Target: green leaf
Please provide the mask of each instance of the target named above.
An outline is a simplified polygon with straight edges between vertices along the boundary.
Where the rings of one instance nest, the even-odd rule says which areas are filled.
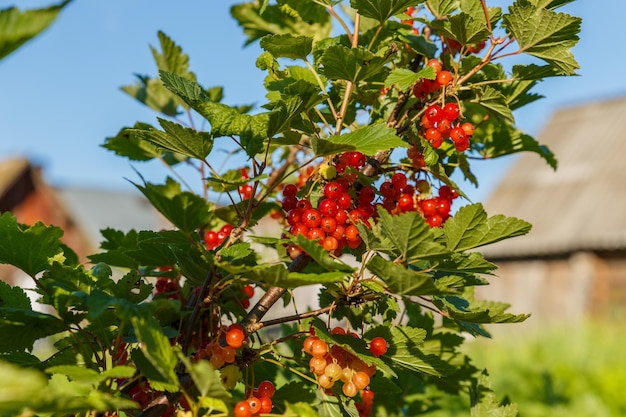
[[[30,300],[27,295],[22,288],[18,287],[12,287],[8,284],[3,281],[0,281],[0,307],[8,307],[22,309],[31,309],[31,305]]]
[[[515,120],[512,112],[507,103],[506,97],[501,92],[490,86],[484,86],[476,92],[477,97],[476,102],[483,107],[496,116],[503,119],[510,124],[514,124]]]
[[[462,12],[451,16],[444,20],[436,20],[430,23],[438,33],[446,37],[457,40],[460,44],[465,45],[479,43],[487,39],[490,34],[485,22],[484,18],[480,20],[475,19],[465,13]]]
[[[168,177],[165,185],[157,185],[146,183],[145,186],[134,184],[148,199],[157,210],[162,214],[174,225],[182,231],[186,233],[191,233],[202,226],[207,223],[210,218],[210,208],[207,202],[202,198],[191,192],[181,191],[179,183]]]
[[[226,390],[221,381],[220,372],[213,367],[209,362],[205,360],[192,363],[189,358],[179,353],[179,358],[185,365],[201,397],[205,397],[217,399],[226,399],[230,398],[230,394]]]
[[[343,272],[349,274],[355,271],[355,269],[337,259],[332,258],[329,254],[318,242],[312,241],[301,235],[298,235],[294,237],[293,241],[299,246],[318,264],[323,268],[330,272],[335,271]]]
[[[125,299],[133,303],[138,303],[146,299],[151,293],[153,288],[152,284],[147,283],[139,274],[137,270],[130,270],[121,278],[117,281],[112,289],[112,292],[115,297]]]
[[[529,232],[531,228],[531,224],[525,221],[512,217],[507,217],[503,215],[497,215],[487,218],[487,214],[484,210],[482,204],[478,203],[461,207],[453,217],[446,222],[443,228],[448,249],[458,252],[497,242],[512,237],[523,235]]]
[[[458,9],[459,5],[459,0],[426,0],[426,3],[429,9],[436,18],[439,19],[443,18],[449,15],[453,12]]]
[[[527,0],[518,0],[508,8],[510,13],[503,15],[503,23],[505,27],[515,38],[521,51],[544,60],[557,69],[560,74],[567,75],[573,75],[579,66],[575,60],[571,50],[579,40],[578,35],[580,31],[581,22],[580,18],[538,7]]]
[[[42,338],[56,334],[65,331],[66,327],[63,321],[51,315],[33,311],[30,308],[26,309],[6,307],[0,307],[0,333],[6,337],[0,337],[0,352],[9,352],[21,350],[32,350],[34,342]],[[5,336],[10,334],[10,338]]]
[[[267,131],[267,137],[273,137],[277,134],[282,132],[288,128],[292,120],[298,116],[304,111],[307,104],[303,99],[297,96],[290,97],[277,103],[273,110],[269,113],[269,117]]]
[[[443,271],[456,273],[460,272],[467,273],[472,273],[491,274],[497,267],[496,265],[486,260],[483,255],[477,252],[470,252],[468,253],[455,253],[450,257],[440,261],[437,261],[435,268],[438,271]]]
[[[317,402],[317,408],[319,412],[319,417],[359,417],[359,414],[353,401],[348,401],[345,396],[334,395],[330,395],[321,389],[316,390]]]
[[[59,13],[70,1],[66,0],[55,5],[44,8],[20,11],[17,7],[9,7],[0,10],[0,60],[46,29],[57,17]]]
[[[137,122],[132,129],[127,128],[123,128],[116,136],[112,137],[106,138],[105,143],[101,146],[113,152],[119,156],[125,157],[133,161],[146,161],[160,157],[162,153],[157,146],[131,133],[136,130],[149,130],[153,128],[150,125]]]
[[[301,59],[305,60],[308,55],[312,53],[313,38],[309,36],[295,36],[291,34],[282,34],[278,35],[268,35],[263,37],[260,41],[261,48],[273,55],[276,58],[282,58]]]
[[[474,380],[470,389],[471,417],[518,417],[518,409],[517,404],[513,403],[509,404],[500,404],[497,399],[493,391],[491,382],[487,371],[483,370],[479,376]]]
[[[193,107],[193,103],[205,101],[213,101],[210,97],[206,95],[201,86],[192,80],[171,72],[161,70],[159,72],[159,76],[163,84],[163,86],[184,100],[184,102]]]
[[[280,417],[319,417],[319,413],[313,408],[313,406],[306,402],[299,402],[293,403],[285,402],[285,412]]]
[[[38,273],[48,268],[52,258],[54,258],[62,252],[60,239],[63,234],[63,230],[54,226],[45,226],[41,221],[29,227],[17,223],[16,219],[9,211],[0,215],[0,264],[9,264],[17,267],[32,277]]]
[[[394,250],[396,254],[406,261],[420,259],[441,257],[450,253],[448,249],[436,241],[433,232],[425,222],[421,215],[415,212],[408,212],[393,216],[383,209],[379,209],[379,222],[383,235],[393,243]]]
[[[179,102],[173,94],[164,87],[162,82],[158,79],[143,75],[136,74],[137,82],[132,85],[127,85],[120,87],[120,89],[143,104],[156,111],[165,115],[173,117],[179,114],[178,105],[183,103]]]
[[[341,281],[345,278],[346,273],[341,271],[337,271],[322,273],[303,273],[289,272],[287,268],[282,264],[266,265],[262,265],[252,268],[234,268],[227,264],[220,265],[225,269],[256,281],[265,283],[272,286],[277,286],[283,288],[293,288],[310,285],[335,283]]]
[[[391,293],[401,295],[423,295],[440,293],[438,289],[435,285],[431,274],[416,271],[399,264],[386,260],[380,256],[376,255],[370,259],[366,266],[368,270],[384,281]]]
[[[192,107],[210,122],[212,128],[211,132],[214,137],[230,136],[232,135],[240,137],[246,153],[250,156],[254,156],[263,149],[263,143],[268,137],[268,133],[269,113],[260,113],[253,116],[241,113],[238,109],[223,104],[208,102],[196,103]]]
[[[388,76],[385,81],[385,86],[389,87],[395,85],[399,90],[404,91],[411,87],[418,81],[421,79],[434,79],[436,75],[434,68],[429,66],[416,72],[407,69],[401,68],[394,69]]]
[[[116,378],[129,378],[133,376],[136,368],[128,366],[116,366],[108,369],[103,372],[99,372],[80,365],[60,365],[47,368],[46,372],[50,374],[62,374],[66,376],[71,380],[92,385],[96,385],[107,379]]]
[[[395,134],[395,130],[387,127],[383,124],[366,125],[360,128],[356,131],[336,136],[331,136],[327,139],[318,141],[318,150],[321,143],[328,142],[334,145],[341,145],[350,146],[353,150],[357,150],[367,155],[372,155],[379,151],[383,151],[399,147],[408,147],[408,144]],[[318,154],[317,156],[323,156]]]
[[[158,36],[162,52],[160,54],[157,49],[151,46],[151,50],[155,61],[159,70],[177,74],[190,79],[195,79],[195,76],[189,72],[189,57],[182,52],[182,48],[178,45],[162,31],[158,31]]]
[[[416,52],[429,58],[434,58],[438,50],[438,46],[426,37],[422,35],[416,35],[412,33],[406,34],[399,33],[399,37]],[[428,76],[423,78],[429,78]]]
[[[384,70],[384,63],[383,58],[376,56],[364,48],[349,48],[343,45],[334,45],[327,48],[321,57],[320,62],[323,66],[322,71],[327,78],[333,80],[339,79],[354,82],[366,80],[380,73]]]
[[[185,156],[198,159],[202,161],[206,158],[211,151],[213,144],[213,139],[210,133],[204,132],[198,132],[193,129],[184,127],[177,123],[158,118],[160,124],[165,131],[161,131],[154,129],[129,129],[129,132],[132,136],[137,137],[165,150],[178,153]]]
[[[170,391],[177,391],[179,386],[178,379],[175,370],[178,360],[177,356],[170,344],[169,339],[162,333],[159,323],[152,317],[147,316],[143,317],[132,317],[132,324],[136,335],[140,343],[140,350],[143,356],[152,366],[158,373],[159,378],[150,380],[152,386],[156,389],[164,389]]]
[[[316,40],[324,39],[330,36],[332,27],[330,15],[326,11],[325,7],[312,1],[290,0],[283,0],[277,5],[262,5],[257,2],[250,2],[238,4],[231,8],[231,14],[239,23],[248,39],[245,44],[249,44],[262,37],[269,34],[282,34],[287,33],[312,37]]]
[[[370,339],[377,336],[385,338],[388,342],[389,346],[388,351],[380,358],[390,366],[399,367],[408,371],[419,374],[426,374],[440,377],[448,375],[454,372],[455,368],[441,357],[441,352],[433,353],[423,345],[426,335],[426,331],[418,328],[400,325],[391,327],[383,326],[378,326],[367,331],[363,337]]]
[[[363,16],[376,20],[381,24],[386,21],[391,17],[405,11],[408,7],[416,5],[423,2],[423,0],[350,0],[350,6],[358,11]]]
[[[0,374],[3,376],[0,379],[0,415],[4,417],[22,415],[24,411],[38,399],[47,386],[47,380],[46,375],[34,369],[22,367],[0,361]]]

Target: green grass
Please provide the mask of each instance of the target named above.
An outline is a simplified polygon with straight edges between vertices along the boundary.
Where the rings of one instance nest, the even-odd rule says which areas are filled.
[[[478,368],[488,368],[496,395],[500,398],[508,397],[519,405],[520,417],[621,417],[626,415],[626,322],[608,323],[589,322],[579,326],[563,326],[533,335],[515,333],[513,327],[504,333],[499,333],[492,339],[481,339],[469,342],[466,349]]]

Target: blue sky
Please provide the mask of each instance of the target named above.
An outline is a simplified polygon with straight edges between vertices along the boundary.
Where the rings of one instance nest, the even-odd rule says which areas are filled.
[[[25,156],[42,165],[48,181],[56,185],[75,185],[130,190],[134,189],[124,177],[138,182],[133,166],[150,181],[161,182],[167,173],[158,163],[138,163],[133,165],[100,147],[106,137],[115,135],[121,127],[133,125],[137,120],[155,124],[155,114],[119,90],[122,85],[134,83],[134,73],[153,75],[157,74],[148,45],[158,45],[157,31],[162,30],[175,40],[190,57],[191,68],[204,86],[221,85],[225,87],[225,102],[229,104],[263,103],[264,93],[261,84],[264,74],[253,65],[260,51],[254,46],[243,48],[245,39],[229,11],[235,0],[169,0],[114,0],[102,1],[74,0],[46,32],[0,62],[0,157]],[[603,0],[603,5],[587,0],[577,0],[561,10],[584,18],[581,40],[574,52],[581,67],[580,76],[546,80],[537,90],[548,97],[516,114],[517,125],[534,135],[539,133],[555,109],[586,102],[626,94],[626,78],[622,73],[626,59],[620,47],[626,2],[619,0]],[[509,157],[503,161],[480,162],[474,167],[482,184],[480,190],[464,187],[473,200],[484,200],[512,161]],[[53,0],[0,0],[0,8],[16,5],[21,8],[45,7]],[[507,5],[509,1],[499,0],[488,4]]]

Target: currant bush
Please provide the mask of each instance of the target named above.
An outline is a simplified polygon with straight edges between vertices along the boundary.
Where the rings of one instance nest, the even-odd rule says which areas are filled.
[[[80,264],[78,256],[60,241],[61,230],[51,225],[24,226],[7,213],[0,216],[0,262],[16,265],[35,281],[35,290],[53,314],[34,311],[21,288],[0,284],[0,334],[0,370],[17,367],[33,380],[32,398],[0,404],[6,415],[100,415],[201,417],[278,415],[331,416],[419,416],[444,405],[443,395],[487,392],[488,379],[460,349],[467,336],[488,336],[485,324],[523,321],[528,315],[509,313],[504,303],[476,300],[473,287],[486,284],[497,268],[474,249],[529,232],[528,222],[500,215],[489,217],[480,203],[468,204],[453,175],[476,181],[472,171],[477,161],[530,150],[556,165],[549,150],[515,127],[512,110],[533,102],[539,96],[530,90],[544,77],[575,73],[576,65],[569,51],[577,39],[579,20],[557,10],[567,2],[513,1],[507,12],[480,2],[335,1],[283,0],[242,3],[231,8],[250,43],[258,41],[262,51],[255,64],[265,74],[266,101],[257,107],[224,105],[222,88],[202,86],[182,48],[160,31],[160,48],[152,47],[160,77],[145,76],[123,90],[161,114],[157,128],[142,122],[107,140],[105,147],[133,161],[158,159],[174,173],[161,184],[134,184],[171,225],[166,231],[104,230],[100,252],[90,256],[91,270]],[[513,415],[514,407],[504,406],[490,393],[472,399],[473,414]],[[54,335],[53,356],[42,361],[31,353],[36,341]],[[501,62],[527,53],[543,63],[505,67]],[[179,165],[198,170],[200,190],[179,173]]]

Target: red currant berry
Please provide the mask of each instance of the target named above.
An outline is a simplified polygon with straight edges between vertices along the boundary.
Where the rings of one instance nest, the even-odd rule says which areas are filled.
[[[339,211],[339,207],[336,201],[328,198],[321,201],[318,208],[323,217],[335,217],[338,211]]]
[[[452,188],[446,185],[442,185],[439,189],[439,197],[450,200],[452,195]]]
[[[452,129],[450,133],[450,137],[454,143],[461,142],[465,140],[466,136],[462,128],[458,126]]]
[[[327,234],[333,234],[337,227],[337,222],[335,218],[333,217],[323,217],[321,220],[320,224],[320,228]]]
[[[381,184],[379,191],[384,198],[396,199],[399,195],[399,191],[397,187],[390,181],[386,181]]]
[[[237,417],[251,417],[253,414],[250,408],[249,402],[245,400],[239,402],[235,405],[234,412],[234,416]]]
[[[421,200],[419,205],[421,210],[426,217],[436,214],[436,204],[434,200],[432,199],[427,199],[425,200]]]
[[[400,211],[405,212],[411,211],[415,208],[414,207],[413,195],[409,194],[402,194],[398,200],[397,207],[398,207]]]
[[[376,192],[374,188],[370,186],[365,186],[360,190],[358,198],[360,203],[369,203],[373,202],[376,197]]]
[[[302,211],[298,209],[291,209],[287,214],[287,220],[288,224],[292,225],[292,226],[298,223],[302,222]]]
[[[261,406],[259,412],[261,414],[267,414],[271,413],[273,407],[272,400],[268,397],[261,397],[260,400]]]
[[[435,127],[435,124],[425,115],[423,115],[420,122],[420,126],[424,129],[427,129]]]
[[[294,196],[285,196],[281,202],[282,206],[282,207],[285,212],[289,212],[291,210],[296,208],[298,201],[296,197]]]
[[[297,201],[296,206],[296,208],[297,208],[303,211],[307,209],[312,208],[311,202],[310,201],[306,199],[304,199]]]
[[[250,298],[254,296],[254,293],[255,291],[253,286],[249,284],[248,284],[243,287],[243,293],[244,293],[246,297]]]
[[[460,125],[461,129],[462,129],[466,136],[472,136],[475,130],[475,128],[473,124],[469,122],[465,122]]]
[[[261,404],[260,399],[254,396],[250,396],[246,401],[249,403],[250,410],[253,415],[259,412],[261,407]]]
[[[346,223],[347,221],[349,216],[347,211],[345,210],[338,210],[337,215],[336,213],[335,218],[336,220],[338,225],[342,225]]]
[[[462,152],[466,151],[469,147],[470,146],[470,142],[468,138],[466,136],[464,139],[454,143],[457,152]]]
[[[314,228],[319,226],[322,218],[322,216],[318,209],[309,208],[302,212],[302,223],[306,226],[310,228]]]
[[[437,75],[437,76],[436,80],[438,84],[442,86],[446,86],[452,83],[454,77],[452,73],[448,71],[440,71]]]
[[[436,227],[440,227],[443,223],[443,219],[440,215],[436,214],[433,215],[426,218],[426,222],[429,226],[433,228]]]
[[[358,228],[354,225],[350,225],[345,228],[345,236],[348,241],[355,240],[359,238],[359,233]]]
[[[237,324],[231,324],[228,328],[226,335],[226,341],[227,345],[232,347],[236,349],[240,348],[243,344],[245,338],[245,334],[241,325]]]
[[[336,200],[340,197],[342,192],[341,187],[339,183],[335,181],[334,181],[327,183],[324,187],[323,193],[327,198],[332,200]]]
[[[435,69],[436,74],[438,74],[442,69],[442,65],[440,61],[436,59],[432,58],[434,59],[429,59],[426,64],[427,67],[431,67]]]
[[[385,354],[386,353],[388,349],[388,345],[386,340],[382,337],[375,337],[371,340],[369,349],[371,353],[378,357]]]
[[[407,184],[407,178],[405,174],[401,172],[397,172],[392,175],[391,180],[392,184],[396,187],[400,189],[403,189]]]
[[[444,118],[450,121],[453,122],[458,118],[460,114],[460,109],[459,107],[456,103],[452,102],[451,103],[447,103],[444,107]]]
[[[352,381],[358,390],[362,390],[368,386],[370,382],[370,378],[365,372],[359,371],[354,374],[352,378]]]
[[[320,228],[318,227],[310,228],[306,236],[309,240],[315,240],[322,239],[326,236],[325,235],[324,231]]]
[[[340,209],[349,209],[352,203],[352,199],[349,193],[345,192],[340,195],[341,196],[337,199],[337,203]]]
[[[432,144],[438,143],[442,141],[442,135],[440,131],[438,129],[434,128],[429,128],[424,132],[424,136],[427,141]]]
[[[337,250],[339,246],[338,241],[335,237],[331,236],[326,236],[322,241],[322,245],[325,251],[331,252]]]
[[[426,110],[425,116],[433,123],[436,123],[441,121],[444,117],[443,108],[436,104],[432,104],[434,105],[429,106]]]
[[[296,185],[292,184],[288,184],[286,185],[285,185],[282,191],[283,197],[296,196],[298,189],[298,187]]]
[[[301,222],[292,226],[289,231],[291,234],[295,236],[300,235],[304,235],[306,236],[309,231],[309,228]]]
[[[451,209],[451,205],[450,200],[438,197],[435,201],[436,201],[436,212],[443,217],[448,217]]]
[[[259,398],[267,397],[268,398],[272,398],[275,392],[275,388],[274,384],[270,381],[265,380],[267,381],[264,381],[259,384],[257,389]]]
[[[345,382],[342,388],[342,392],[348,397],[353,397],[357,395],[358,391],[357,387],[355,385],[352,381],[350,381],[346,383]]]
[[[359,152],[350,152],[348,155],[349,165],[355,168],[359,168],[365,165],[366,160],[366,156],[363,153]]]

